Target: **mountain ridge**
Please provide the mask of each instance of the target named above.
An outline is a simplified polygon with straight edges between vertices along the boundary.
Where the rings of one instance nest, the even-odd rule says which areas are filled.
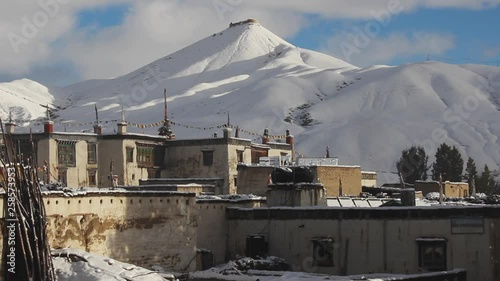
[[[54,98],[46,103],[67,101],[58,112],[59,120],[94,121],[93,106],[98,106],[101,120],[118,119],[124,106],[127,121],[142,124],[150,124],[163,120],[163,89],[167,88],[169,104],[169,118],[182,126],[173,127],[178,138],[209,137],[217,130],[216,125],[226,124],[229,113],[232,124],[253,133],[242,136],[258,140],[258,136],[267,126],[273,135],[283,135],[287,128],[295,134],[298,153],[310,156],[323,157],[327,145],[343,164],[361,165],[365,169],[391,172],[382,175],[382,181],[394,180],[395,164],[401,150],[413,145],[427,145],[431,164],[436,146],[442,142],[459,146],[464,158],[472,156],[481,168],[485,163],[496,170],[500,161],[500,127],[495,121],[500,119],[500,69],[478,65],[453,65],[436,62],[426,62],[394,66],[373,66],[361,69],[338,59],[313,51],[298,48],[280,38],[259,24],[252,22],[234,26],[212,35],[123,76],[111,79],[85,81],[57,90],[48,89],[40,100]],[[43,117],[43,111],[32,111],[32,117]],[[156,128],[149,128],[144,132],[156,134]],[[435,141],[435,131],[444,136]],[[112,133],[114,124],[104,130]],[[137,128],[129,128],[130,131],[142,132]],[[6,119],[6,112],[3,108],[2,116]],[[90,130],[89,126],[78,130]]]

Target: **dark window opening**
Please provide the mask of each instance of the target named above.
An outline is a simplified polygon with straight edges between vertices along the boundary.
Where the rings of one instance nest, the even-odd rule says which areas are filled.
[[[206,166],[212,166],[213,164],[213,160],[214,152],[212,151],[203,151],[203,165]]]
[[[88,159],[88,164],[97,164],[97,144],[95,143],[87,143]]]
[[[447,270],[446,261],[446,240],[443,238],[422,238],[417,240],[418,245],[419,263],[419,267],[425,270],[430,271],[443,271]]]
[[[131,163],[133,162],[133,158],[134,148],[132,147],[127,147],[126,150],[126,161],[127,163]]]
[[[334,267],[334,262],[333,255],[334,243],[333,239],[329,238],[319,238],[313,240],[313,265],[320,267]]]
[[[254,258],[257,257],[266,257],[267,255],[267,243],[264,236],[260,235],[249,235],[247,236],[246,245],[246,256]]]
[[[59,169],[58,172],[58,182],[62,184],[64,185],[62,186],[67,186],[67,170],[65,169]]]
[[[97,184],[97,179],[96,174],[97,176],[97,171],[95,170],[89,170],[88,173],[88,182],[89,186],[96,186]]]
[[[237,157],[238,163],[244,163],[244,151],[237,151]]]

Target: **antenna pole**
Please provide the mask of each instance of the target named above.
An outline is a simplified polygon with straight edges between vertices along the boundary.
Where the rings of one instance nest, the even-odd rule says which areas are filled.
[[[95,108],[96,122],[97,126],[99,123],[99,118],[98,113],[97,104],[95,104]]]
[[[167,121],[168,119],[168,112],[167,95],[167,91],[165,87],[164,92],[164,120]]]

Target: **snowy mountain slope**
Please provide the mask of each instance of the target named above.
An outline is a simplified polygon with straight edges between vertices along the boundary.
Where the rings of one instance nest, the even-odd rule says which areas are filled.
[[[12,114],[12,118],[16,120],[31,120],[45,115],[45,109],[39,105],[53,104],[54,98],[47,87],[28,79],[22,79],[6,83],[0,83],[0,116],[4,120],[8,120],[10,112]]]
[[[494,168],[500,163],[499,139],[500,133],[500,112],[491,100],[500,97],[500,87],[490,86],[499,80],[500,69],[480,66],[473,66],[477,71],[470,71],[471,67],[429,62],[389,68],[381,68],[371,71],[355,71],[350,74],[357,79],[355,83],[328,100],[311,108],[310,111],[312,118],[324,121],[300,136],[298,143],[306,151],[314,151],[318,144],[307,139],[314,138],[330,144],[332,153],[343,159],[350,159],[351,164],[359,163],[364,167],[372,167],[377,170],[395,171],[394,162],[400,155],[400,151],[412,145],[423,145],[431,156],[429,160],[433,163],[435,150],[443,142],[455,145],[461,150],[464,158],[471,156],[477,160],[480,170],[485,163]],[[484,76],[476,72],[483,72]]]
[[[163,120],[163,89],[167,87],[170,120],[184,125],[209,128],[205,130],[177,126],[173,128],[179,138],[208,137],[219,129],[212,127],[226,123],[228,111],[232,124],[250,132],[261,133],[267,126],[272,134],[281,135],[288,129],[295,133],[298,153],[310,156],[324,156],[327,144],[333,154],[339,156],[341,163],[362,165],[364,169],[383,171],[395,171],[395,163],[401,150],[412,145],[424,145],[431,156],[442,141],[459,146],[464,157],[473,156],[480,167],[486,163],[495,169],[500,162],[500,124],[500,68],[475,65],[454,65],[432,62],[405,65],[397,67],[377,66],[361,69],[335,58],[312,51],[300,49],[283,40],[257,23],[246,23],[231,27],[126,75],[114,79],[85,81],[65,88],[60,92],[51,92],[56,98],[54,103],[62,109],[57,112],[59,120],[94,121],[94,103],[98,106],[100,120],[120,119],[121,106],[125,108],[127,121],[141,124],[150,124]],[[258,136],[242,133],[243,137],[258,139]],[[115,124],[108,124],[107,132],[113,132]],[[30,113],[34,117],[42,116],[43,111]],[[157,128],[148,128],[144,132],[155,133]],[[74,128],[80,130],[90,130],[91,126]],[[130,131],[141,132],[142,129],[128,127]],[[392,180],[382,175],[381,181]]]

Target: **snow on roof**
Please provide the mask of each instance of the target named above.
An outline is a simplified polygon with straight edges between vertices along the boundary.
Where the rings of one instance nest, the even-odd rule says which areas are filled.
[[[57,249],[52,251],[53,261],[58,281],[165,281],[166,279],[162,277],[157,273],[131,264],[121,262],[105,257],[89,253],[82,250],[72,249]]]
[[[227,201],[231,202],[246,201],[257,201],[266,200],[266,197],[263,197],[251,194],[233,194],[229,195],[201,195],[196,197],[197,201]]]
[[[46,190],[42,191],[42,195],[59,195],[67,197],[81,196],[104,195],[131,194],[130,195],[138,194],[136,195],[152,195],[159,194],[184,196],[182,195],[192,196],[196,194],[192,192],[164,191],[160,191],[142,190],[129,190],[122,188],[92,188],[72,189],[66,188],[63,190]]]

